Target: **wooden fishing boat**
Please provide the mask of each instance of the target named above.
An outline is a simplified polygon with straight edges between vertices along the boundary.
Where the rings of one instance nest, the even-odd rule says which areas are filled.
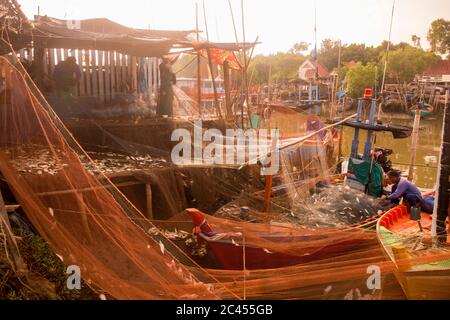
[[[418,234],[420,229],[417,221],[411,221],[406,206],[398,206],[387,212],[379,221],[377,225],[377,236],[385,255],[388,260],[393,262],[395,266],[395,275],[408,299],[416,300],[443,299],[450,299],[450,261],[447,257],[424,263],[422,262],[414,263],[415,259],[439,257],[450,253],[450,250],[444,246],[436,248],[418,243],[411,245],[404,242],[408,234]],[[425,235],[431,231],[432,218],[429,214],[421,213],[421,223]]]
[[[352,234],[356,229],[349,228],[344,231],[348,233],[348,237],[343,237],[338,241],[331,241],[327,245],[314,246],[313,242],[325,239],[323,235],[312,234],[294,237],[286,232],[284,233],[261,233],[259,238],[276,243],[307,243],[308,241],[312,244],[297,250],[295,254],[282,253],[278,252],[271,252],[266,248],[246,245],[244,250],[244,240],[242,234],[236,233],[216,233],[209,225],[203,213],[196,209],[189,209],[185,211],[191,216],[195,226],[194,231],[200,242],[205,241],[212,252],[223,269],[228,270],[242,270],[244,267],[244,255],[245,257],[245,269],[252,270],[272,269],[296,265],[340,256],[351,250],[363,250],[368,244],[363,241],[358,237],[353,237]]]
[[[434,109],[432,105],[424,103],[425,104],[419,104],[421,105],[411,107],[409,111],[411,115],[415,115],[417,108],[418,110],[419,108],[421,117],[428,117],[432,115],[434,111]]]

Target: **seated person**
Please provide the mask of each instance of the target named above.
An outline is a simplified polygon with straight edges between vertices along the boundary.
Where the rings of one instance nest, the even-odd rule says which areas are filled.
[[[400,171],[393,170],[388,173],[388,178],[390,183],[393,184],[392,190],[392,194],[387,198],[394,204],[399,204],[402,197],[408,208],[408,213],[412,207],[420,207],[423,212],[431,214],[433,213],[433,203],[429,200],[423,198],[421,193],[416,185],[406,179],[400,177]]]

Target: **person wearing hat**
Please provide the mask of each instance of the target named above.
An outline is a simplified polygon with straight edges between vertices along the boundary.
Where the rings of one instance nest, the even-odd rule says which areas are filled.
[[[159,102],[157,110],[157,114],[161,116],[166,116],[173,117],[173,106],[174,92],[172,86],[176,84],[176,75],[173,71],[171,66],[170,61],[167,57],[164,57],[159,67],[160,71],[160,87]]]

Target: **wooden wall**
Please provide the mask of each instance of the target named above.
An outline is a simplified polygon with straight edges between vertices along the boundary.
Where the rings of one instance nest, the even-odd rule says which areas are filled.
[[[159,83],[159,67],[160,59],[153,57],[138,57],[127,55],[114,51],[108,51],[69,49],[44,49],[43,54],[43,61],[44,79],[51,80],[55,66],[61,61],[65,60],[68,56],[74,56],[82,71],[82,76],[77,88],[77,95],[82,96],[96,97],[103,104],[108,105],[112,102],[114,98],[120,95],[130,94],[135,95],[149,102],[156,100]]]

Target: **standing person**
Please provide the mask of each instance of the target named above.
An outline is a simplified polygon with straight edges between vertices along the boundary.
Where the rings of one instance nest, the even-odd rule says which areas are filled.
[[[272,112],[268,99],[265,100],[266,106],[263,112],[263,116],[265,123],[265,127],[269,132],[270,135],[271,127],[271,120]]]
[[[393,184],[392,190],[392,194],[387,198],[394,204],[399,204],[402,197],[407,204],[409,210],[412,208],[420,208],[423,212],[431,214],[433,213],[433,203],[423,198],[421,193],[416,185],[406,179],[401,178],[399,171],[393,170],[388,173],[388,178],[390,183]]]
[[[164,57],[162,62],[159,67],[160,71],[160,79],[161,79],[159,99],[159,103],[157,111],[157,114],[163,116],[165,115],[171,117],[173,116],[173,106],[174,92],[172,86],[176,84],[176,75],[173,71],[171,66],[170,61],[167,57]]]
[[[55,83],[56,93],[63,108],[69,115],[73,115],[73,107],[75,103],[74,99],[73,99],[76,95],[77,85],[81,78],[81,70],[77,63],[75,57],[68,57],[65,61],[61,61],[55,68],[53,74],[53,79]]]
[[[61,61],[55,68],[53,74],[53,78],[55,82],[56,86],[56,91],[58,96],[75,95],[78,82],[80,81],[81,76],[81,72],[80,68],[76,62],[75,57],[68,57],[65,61]]]

